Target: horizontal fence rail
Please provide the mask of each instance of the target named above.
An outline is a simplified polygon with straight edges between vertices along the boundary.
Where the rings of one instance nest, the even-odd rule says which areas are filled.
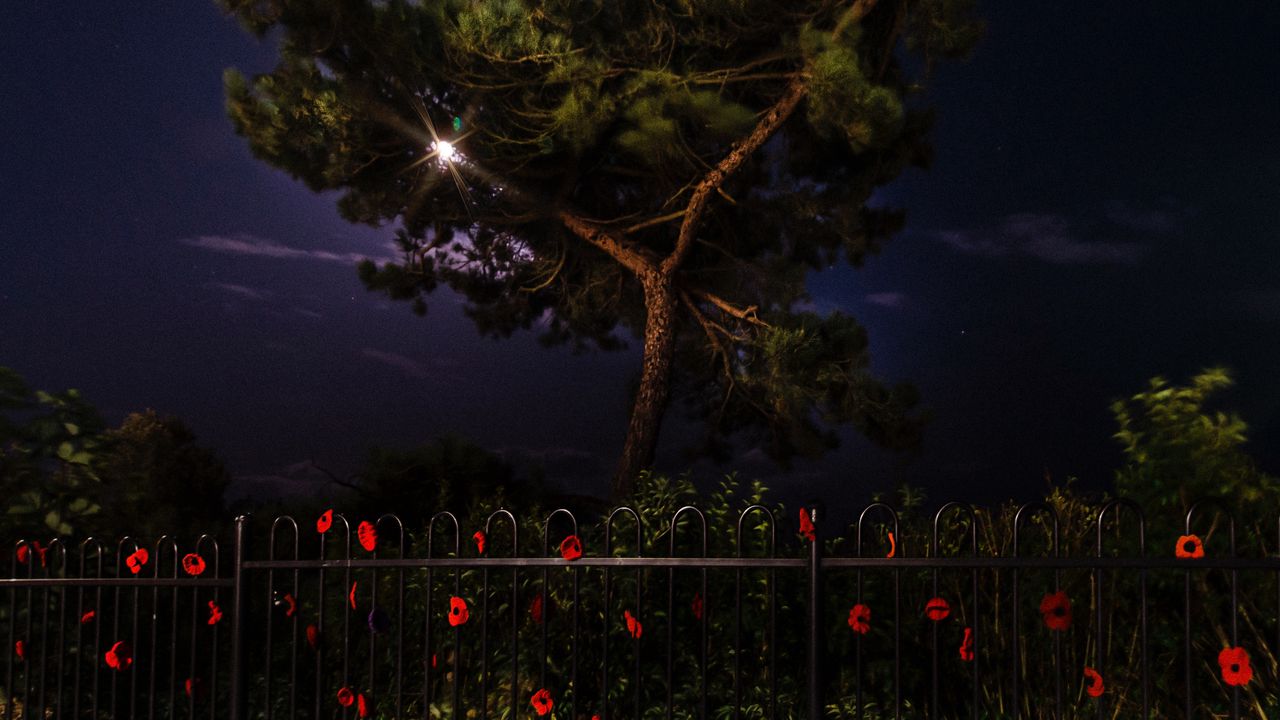
[[[315,521],[282,516],[267,525],[238,517],[224,559],[216,538],[102,541],[18,540],[11,545],[9,578],[0,578],[0,635],[9,639],[0,688],[0,718],[231,718],[630,718],[1186,718],[1275,716],[1280,699],[1280,523],[1237,529],[1234,517],[1201,504],[1176,521],[1149,525],[1139,506],[1114,499],[1068,527],[1050,505],[1035,502],[1007,512],[948,502],[927,518],[904,518],[886,503],[869,504],[845,533],[834,533],[812,507],[793,515],[755,504],[733,514],[683,507],[661,520],[626,506],[584,524],[566,508],[523,522],[507,509],[469,520],[442,511],[413,533],[393,514],[356,520],[330,510]]]

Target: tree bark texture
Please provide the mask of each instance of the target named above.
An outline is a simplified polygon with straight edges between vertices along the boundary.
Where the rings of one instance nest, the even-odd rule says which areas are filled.
[[[643,361],[640,382],[635,397],[625,442],[613,479],[614,496],[620,498],[632,493],[637,475],[653,462],[662,420],[668,402],[671,369],[676,337],[676,316],[678,296],[670,280],[658,273],[648,273],[642,277],[647,315],[644,334]]]

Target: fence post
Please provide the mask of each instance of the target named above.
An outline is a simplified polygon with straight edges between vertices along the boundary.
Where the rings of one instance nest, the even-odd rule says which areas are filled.
[[[230,720],[242,720],[247,717],[247,704],[245,654],[246,645],[244,641],[247,628],[245,617],[247,586],[244,565],[246,553],[249,516],[242,515],[235,518],[234,543],[232,617],[230,709]]]
[[[809,629],[807,666],[808,678],[809,720],[820,720],[823,716],[824,704],[822,695],[823,691],[822,664],[825,635],[822,630],[821,545],[821,534],[819,528],[819,513],[817,507],[810,507],[808,511],[815,530],[814,540],[810,544],[809,573],[809,616],[808,621]]]

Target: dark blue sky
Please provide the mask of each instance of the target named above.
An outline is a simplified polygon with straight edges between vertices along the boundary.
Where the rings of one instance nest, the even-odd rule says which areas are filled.
[[[1240,385],[1230,400],[1252,425],[1255,452],[1267,470],[1280,470],[1280,157],[1279,6],[1270,3],[986,3],[989,33],[971,61],[939,70],[931,96],[939,109],[934,168],[910,173],[879,196],[909,209],[909,229],[863,269],[826,271],[810,281],[818,307],[850,310],[869,327],[876,369],[889,378],[916,382],[936,416],[920,455],[906,466],[850,437],[841,450],[773,482],[823,493],[847,482],[861,495],[902,476],[944,495],[1035,495],[1045,469],[1101,487],[1119,461],[1107,405],[1160,373],[1179,380],[1211,363],[1235,368]],[[348,225],[337,216],[332,197],[318,196],[252,157],[223,114],[221,72],[231,65],[251,73],[272,67],[273,49],[239,30],[210,4],[9,1],[0,12],[0,198],[0,365],[13,366],[38,388],[80,387],[114,425],[129,411],[149,407],[181,417],[244,478],[280,476],[308,458],[342,472],[357,468],[370,444],[408,445],[450,431],[516,455],[544,459],[565,482],[604,481],[622,443],[629,380],[639,365],[637,352],[578,356],[542,349],[529,335],[502,342],[480,339],[448,295],[437,295],[428,320],[362,289],[351,258],[389,256],[389,231]],[[668,424],[666,464],[678,467],[679,427]],[[776,472],[746,459],[740,465],[752,475]]]

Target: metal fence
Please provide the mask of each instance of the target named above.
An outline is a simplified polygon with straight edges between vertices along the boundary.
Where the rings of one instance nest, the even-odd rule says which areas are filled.
[[[186,549],[167,536],[151,544],[17,540],[12,547],[9,578],[0,578],[0,629],[10,640],[0,696],[0,718],[163,718],[488,717],[629,718],[1254,717],[1276,709],[1280,671],[1280,560],[1262,537],[1247,537],[1258,556],[1238,557],[1235,520],[1194,506],[1154,554],[1148,553],[1146,520],[1137,504],[1118,499],[1096,509],[1092,528],[1063,528],[1055,510],[1042,502],[1021,506],[999,529],[995,514],[950,502],[917,528],[881,502],[868,505],[847,534],[825,537],[815,509],[801,510],[796,523],[756,504],[719,528],[698,508],[682,507],[658,527],[645,527],[640,511],[624,506],[582,529],[573,513],[560,508],[536,524],[535,542],[528,543],[514,514],[501,509],[469,527],[452,513],[438,513],[414,536],[390,513],[355,525],[336,512],[304,525],[284,516],[252,533],[249,518],[237,518],[227,560],[214,537],[202,536]],[[1090,552],[1065,553],[1064,529],[1072,538],[1097,537]]]

